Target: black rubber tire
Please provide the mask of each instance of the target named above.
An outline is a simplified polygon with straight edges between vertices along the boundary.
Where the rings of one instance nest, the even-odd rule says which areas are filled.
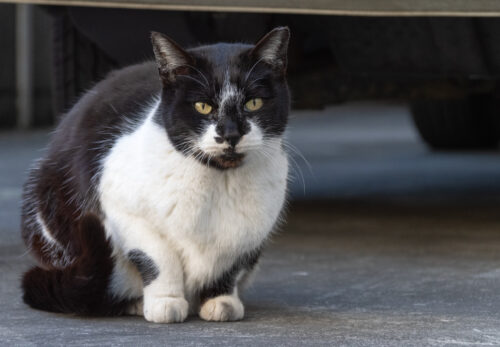
[[[54,98],[55,110],[60,114],[68,110],[78,98],[96,82],[103,78],[110,71],[118,65],[91,41],[81,34],[73,24],[70,17],[65,11],[61,11],[53,16],[53,60],[55,74],[54,79]]]
[[[434,99],[418,100],[411,102],[411,113],[417,129],[424,141],[433,149],[440,150],[494,149],[498,147],[499,133],[500,103],[498,99],[489,94],[478,94],[456,99]]]

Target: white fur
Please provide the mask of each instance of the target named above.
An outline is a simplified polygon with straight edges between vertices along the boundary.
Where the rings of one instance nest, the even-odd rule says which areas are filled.
[[[200,311],[200,317],[205,320],[210,321],[232,321],[241,320],[244,315],[244,307],[236,292],[230,295],[222,295],[208,300],[201,306]]]
[[[250,128],[248,133],[244,135],[235,147],[236,152],[245,153],[256,150],[257,151],[262,150],[263,140],[263,134],[259,127],[254,122],[249,120]],[[219,155],[223,154],[225,149],[229,148],[230,146],[227,142],[217,143],[214,139],[219,136],[216,132],[214,124],[210,124],[205,131],[197,145],[200,150],[210,155]]]
[[[254,150],[261,151],[263,150],[262,145],[263,147],[264,137],[262,131],[254,122],[250,120],[250,131],[245,135],[241,139],[238,143],[235,148],[237,152],[248,152]],[[281,140],[279,140],[279,145],[281,145]]]
[[[144,313],[147,320],[158,322],[182,321],[187,316],[187,300],[192,311],[196,310],[196,294],[203,286],[217,278],[233,264],[237,257],[260,246],[270,233],[280,213],[285,197],[288,162],[279,140],[264,142],[262,133],[255,124],[239,145],[246,154],[242,167],[223,171],[207,167],[191,157],[186,157],[174,149],[164,130],[152,120],[158,104],[152,108],[143,124],[135,131],[119,139],[107,157],[103,158],[103,170],[99,188],[101,205],[105,216],[105,228],[122,260],[130,250],[138,248],[151,257],[159,268],[161,274],[151,284],[142,289],[139,274],[129,266],[120,265],[115,268],[111,288],[114,294],[121,297],[139,297],[144,295]],[[205,149],[213,136],[214,128],[206,130]]]
[[[224,79],[223,86],[221,92],[219,96],[219,100],[218,104],[220,110],[224,110],[226,103],[236,98],[237,98],[241,99],[242,95],[238,90],[238,88],[233,84],[230,81],[229,71],[226,71]]]
[[[219,155],[223,153],[224,149],[230,148],[228,142],[218,143],[214,139],[219,136],[216,132],[216,128],[215,124],[210,124],[206,129],[204,133],[201,137],[199,143],[198,141],[197,147],[205,153],[212,155]]]
[[[48,244],[58,246],[56,247],[61,247],[61,246],[57,240],[50,234],[49,230],[46,225],[42,218],[40,213],[37,213],[36,218],[37,222],[39,226],[43,237]]]
[[[54,266],[63,268],[71,264],[73,259],[67,255],[65,248],[60,244],[60,242],[53,237],[42,216],[39,211],[36,215],[35,220],[38,232],[40,233],[44,242],[42,250],[43,252],[52,256],[52,265]],[[62,257],[57,255],[62,254]]]

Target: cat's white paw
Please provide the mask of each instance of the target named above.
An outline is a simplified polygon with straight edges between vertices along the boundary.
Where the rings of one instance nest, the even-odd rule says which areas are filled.
[[[172,323],[181,322],[185,320],[188,314],[188,303],[183,297],[153,297],[144,299],[144,316],[147,321],[158,323]]]
[[[202,319],[209,321],[232,321],[241,320],[244,316],[244,307],[242,303],[239,298],[235,296],[223,295],[207,300],[201,307],[199,315]]]

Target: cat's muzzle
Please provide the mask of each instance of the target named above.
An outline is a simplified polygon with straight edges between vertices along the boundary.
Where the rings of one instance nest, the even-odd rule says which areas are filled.
[[[227,169],[239,167],[242,163],[245,156],[245,154],[236,152],[233,147],[224,149],[224,154],[212,158],[212,159],[217,165],[218,166],[223,169]]]

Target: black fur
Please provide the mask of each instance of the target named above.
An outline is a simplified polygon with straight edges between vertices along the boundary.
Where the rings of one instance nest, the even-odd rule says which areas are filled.
[[[108,292],[109,279],[113,269],[112,251],[111,247],[106,239],[104,229],[98,217],[91,215],[87,215],[81,219],[76,245],[78,249],[74,249],[78,255],[71,265],[63,269],[43,269],[39,267],[35,267],[23,275],[22,286],[24,293],[23,298],[24,302],[34,308],[47,311],[85,315],[100,316],[124,314],[128,302],[124,300],[115,300]]]
[[[75,257],[75,243],[73,239],[79,224],[79,220],[84,213],[93,213],[100,216],[100,210],[95,191],[95,183],[99,181],[100,169],[100,160],[112,147],[116,139],[128,131],[127,124],[139,121],[143,116],[144,103],[151,102],[155,95],[160,93],[161,85],[158,79],[155,63],[150,62],[130,67],[110,74],[106,79],[99,83],[76,104],[64,117],[57,129],[46,155],[31,171],[23,193],[24,202],[22,212],[22,237],[37,259],[44,266],[53,266],[52,260],[45,250],[36,221],[36,210],[40,213],[52,235],[64,248],[67,257]]]
[[[131,262],[136,266],[140,274],[143,281],[144,286],[147,286],[159,276],[159,270],[157,266],[151,258],[147,254],[142,251],[138,249],[133,249],[128,253],[128,257]]]
[[[250,130],[248,120],[255,119],[268,137],[280,136],[286,128],[289,110],[289,93],[285,78],[286,62],[286,46],[288,42],[288,30],[284,28],[277,28],[267,35],[255,46],[243,44],[219,44],[200,47],[185,51],[169,38],[153,32],[152,39],[156,54],[159,72],[165,87],[162,92],[162,101],[155,120],[165,128],[171,141],[178,150],[184,153],[190,153],[192,149],[189,144],[193,136],[199,136],[209,123],[215,123],[219,137],[239,139]],[[231,165],[234,160],[238,164],[242,158],[232,156],[234,152],[220,158],[200,158],[206,163],[218,169],[232,168],[238,165]],[[226,78],[236,87],[239,93],[220,108],[219,102]],[[281,47],[277,47],[276,59],[272,61],[263,59],[262,54],[275,42],[272,37],[277,35],[285,35]],[[179,58],[179,64],[187,64],[182,68],[168,69],[168,57],[157,53],[162,50],[171,50],[171,55]],[[244,108],[245,102],[256,97],[264,99],[263,107],[255,112],[247,112]],[[208,115],[200,115],[192,106],[199,101],[213,105],[213,111]]]
[[[204,287],[200,292],[200,300],[202,303],[207,300],[218,296],[232,293],[236,284],[236,277],[243,271],[251,271],[256,265],[261,254],[261,249],[257,249],[252,252],[243,255],[238,258],[231,268],[226,271],[216,280],[212,283]]]
[[[22,284],[25,302],[33,307],[56,312],[71,312],[88,315],[122,314],[127,303],[113,299],[107,291],[114,262],[109,243],[106,239],[101,221],[103,217],[97,193],[102,161],[119,138],[128,132],[145,117],[144,111],[154,102],[161,99],[155,121],[164,128],[170,140],[178,150],[187,155],[191,149],[186,144],[191,137],[199,135],[207,122],[214,122],[221,137],[240,137],[248,131],[248,120],[255,118],[267,137],[280,136],[286,127],[289,108],[289,96],[285,78],[288,29],[280,28],[263,38],[256,46],[240,44],[221,44],[199,47],[185,51],[163,35],[152,35],[157,61],[134,65],[112,73],[86,93],[62,119],[44,156],[31,171],[23,193],[22,238],[40,265],[25,273]],[[225,292],[234,286],[235,277],[241,269],[251,268],[258,259],[259,252],[243,257],[217,281],[202,290],[202,298]],[[204,117],[194,111],[193,104],[199,101],[210,102],[216,110],[227,70],[230,79],[242,92],[217,113]],[[244,159],[242,155],[230,151],[218,158],[201,158],[207,165],[222,170],[236,167]],[[146,286],[157,275],[145,258],[138,259],[133,252],[132,258],[142,275]],[[250,114],[243,109],[244,101],[257,97],[264,99],[264,107]],[[53,248],[44,236],[40,218],[58,246]],[[167,59],[172,59],[172,54],[185,63],[170,70]],[[276,41],[275,37],[280,37],[280,44],[273,55],[266,54]],[[168,54],[158,49],[165,39],[170,42]]]

